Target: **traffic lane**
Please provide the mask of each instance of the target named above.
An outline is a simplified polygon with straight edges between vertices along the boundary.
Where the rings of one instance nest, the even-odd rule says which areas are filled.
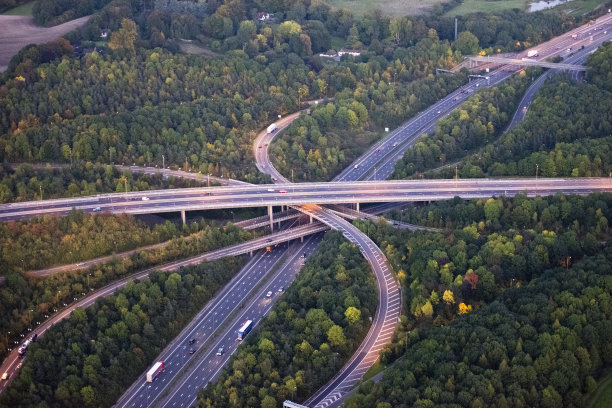
[[[243,313],[233,320],[224,336],[210,349],[200,363],[191,369],[191,373],[185,378],[172,394],[163,402],[161,406],[181,407],[194,405],[198,390],[216,379],[223,367],[241,343],[237,338],[237,330],[243,322],[250,319],[254,321],[254,330],[261,320],[269,311],[277,300],[281,297],[278,288],[286,288],[294,280],[304,261],[302,255],[305,251],[309,257],[314,252],[323,235],[319,235],[311,238],[293,250],[293,255],[283,265],[267,285],[263,287],[245,309]],[[221,347],[225,348],[222,356],[217,356],[216,351]],[[265,296],[268,290],[274,293],[270,299]]]
[[[115,405],[123,407],[130,407],[137,406],[145,401],[153,400],[162,393],[175,377],[180,374],[183,367],[191,360],[186,343],[195,338],[201,344],[205,337],[206,333],[213,333],[216,326],[222,325],[225,317],[235,311],[241,303],[240,299],[253,287],[282,256],[285,251],[277,250],[270,253],[260,254],[249,263],[239,274],[238,279],[233,280],[224,287],[219,295],[202,310],[192,321],[165,349],[156,359],[156,361],[164,361],[166,366],[163,375],[158,376],[159,380],[150,388],[141,376],[135,383],[136,387],[128,389]]]
[[[225,317],[235,312],[247,295],[268,272],[284,254],[284,248],[265,253],[249,263],[249,268],[245,268],[239,273],[240,277],[238,280],[233,279],[229,284],[224,287],[222,297],[215,296],[216,302],[207,304],[206,308],[200,312],[175,340],[166,349],[158,359],[166,362],[167,375],[162,378],[161,383],[153,387],[149,387],[145,384],[135,382],[133,386],[125,392],[116,405],[126,407],[139,405],[146,401],[153,400],[162,393],[182,368],[192,360],[187,357],[187,348],[184,344],[194,338],[199,340],[207,329],[212,333],[223,324]],[[179,346],[182,339],[183,347]],[[179,344],[178,349],[175,344]]]
[[[211,189],[203,188],[190,191],[183,189],[171,189],[165,190],[148,200],[131,199],[111,202],[110,198],[93,196],[84,202],[82,198],[75,199],[45,200],[42,205],[38,202],[25,202],[0,205],[0,212],[3,214],[26,209],[33,211],[40,211],[45,208],[54,209],[86,207],[99,204],[101,208],[108,208],[113,206],[126,207],[154,206],[160,204],[166,204],[171,201],[182,202],[197,199],[204,201],[218,201],[252,199],[282,198],[286,195],[297,194],[311,194],[315,192],[354,192],[360,189],[371,188],[366,182],[334,182],[332,183],[305,183],[293,184],[289,183],[270,185],[251,185],[247,187],[226,187],[220,188],[213,194],[206,194]],[[415,187],[427,188],[428,184],[444,182],[444,180],[393,180],[376,183],[379,187],[392,186],[404,186],[411,181]],[[495,180],[495,182],[508,182],[508,180],[519,180],[524,183],[530,179],[480,179],[484,180]],[[563,179],[570,180],[576,181],[576,179]],[[549,179],[552,181],[561,179]],[[449,182],[453,180],[445,180]]]
[[[362,186],[352,190],[326,194],[320,191],[313,191],[290,193],[264,198],[257,196],[249,195],[241,197],[232,197],[228,199],[203,200],[189,199],[175,199],[159,200],[155,203],[112,209],[111,212],[137,214],[202,210],[224,208],[234,208],[268,206],[319,204],[334,204],[358,202],[403,201],[418,201],[423,194],[422,189],[409,187],[394,187],[379,183],[378,187],[366,188]],[[435,200],[452,192],[461,197],[477,192],[495,194],[494,189],[507,188],[505,189],[534,190],[543,193],[549,188],[555,188],[560,192],[564,192],[570,189],[585,189],[609,191],[609,181],[601,181],[596,179],[568,180],[565,185],[554,186],[543,181],[539,184],[526,180],[518,187],[496,179],[497,185],[479,185],[468,186],[461,180],[456,180],[457,186],[429,188],[429,192],[440,196],[430,196]],[[30,210],[13,213],[9,215],[0,214],[0,218],[5,220],[22,219],[37,217],[43,214],[62,214],[69,210],[50,210],[34,211]],[[77,209],[87,211],[88,207],[77,207]],[[390,165],[388,170],[381,169],[381,172],[392,171]],[[551,179],[539,179],[548,181]]]

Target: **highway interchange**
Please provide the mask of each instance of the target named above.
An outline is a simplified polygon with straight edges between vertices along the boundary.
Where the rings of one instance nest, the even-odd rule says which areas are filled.
[[[226,205],[234,207],[272,205],[290,205],[299,206],[299,210],[312,216],[343,232],[347,238],[357,244],[374,266],[376,274],[384,278],[378,280],[380,293],[392,294],[378,310],[377,314],[386,315],[389,309],[399,312],[401,299],[394,296],[393,288],[380,286],[394,283],[393,277],[385,267],[384,256],[380,259],[380,250],[370,241],[363,238],[363,234],[354,232],[355,228],[332,212],[314,204],[393,201],[446,199],[459,195],[469,198],[474,196],[509,195],[526,191],[531,195],[540,194],[550,194],[560,191],[568,193],[588,194],[593,191],[612,191],[612,183],[607,179],[546,179],[534,180],[516,179],[512,180],[480,180],[476,185],[467,180],[442,181],[438,191],[431,191],[431,185],[406,185],[374,183],[357,183],[348,188],[338,188],[349,184],[332,183],[331,188],[319,183],[305,183],[297,185],[286,183],[275,186],[255,186],[255,190],[248,190],[251,186],[234,188],[232,192],[218,190],[214,193],[201,190],[196,192],[178,191],[169,191],[122,195],[105,195],[73,201],[60,199],[54,202],[28,203],[22,207],[0,208],[0,216],[6,219],[26,218],[34,214],[44,212],[60,214],[75,207],[90,211],[99,206],[104,207],[104,211],[139,213],[142,208],[144,212],[176,211],[183,209],[203,209],[212,202],[216,207]],[[465,86],[466,92],[456,91],[411,120],[374,146],[338,177],[337,181],[357,180],[362,178],[379,179],[389,177],[400,152],[404,151],[423,133],[432,130],[436,119],[442,117],[469,96],[469,92],[476,89],[475,83],[485,84],[480,80]],[[376,319],[369,334],[349,363],[331,383],[307,402],[321,407],[335,405],[341,398],[342,392],[356,382],[365,371],[361,371],[376,360],[380,347],[391,337],[396,322],[381,320],[377,327]],[[270,162],[262,163],[258,160],[258,167],[280,181],[288,181],[281,175],[275,174]],[[491,85],[500,82],[513,72],[500,70],[491,74]],[[564,48],[567,40],[559,37],[554,49]],[[254,264],[267,262],[257,258],[249,264],[249,269]],[[177,402],[177,393],[172,393],[170,401]],[[189,381],[181,384],[189,388],[195,385]],[[175,353],[182,348],[177,339]],[[349,372],[352,376],[342,378],[342,372]],[[217,349],[208,347],[206,352],[210,354]],[[145,401],[140,399],[141,404],[151,401],[151,395]],[[302,186],[319,189],[309,191]],[[253,305],[262,300],[255,297]],[[136,396],[128,392],[124,397]],[[214,364],[213,360],[208,359],[208,364]],[[137,381],[136,390],[142,385]],[[284,265],[279,272],[285,271]]]

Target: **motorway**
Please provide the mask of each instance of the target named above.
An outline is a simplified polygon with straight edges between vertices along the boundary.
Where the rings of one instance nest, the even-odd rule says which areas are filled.
[[[368,180],[386,180],[393,172],[397,161],[403,157],[404,152],[414,144],[423,134],[430,133],[435,129],[437,120],[445,116],[457,107],[481,87],[492,86],[499,84],[521,69],[515,66],[503,65],[487,74],[490,80],[482,78],[473,80],[440,100],[397,128],[371,147],[368,151],[357,159],[334,179],[335,181]],[[535,47],[539,53],[538,61],[557,56],[567,57],[571,52],[566,51],[571,47],[574,51],[583,46],[592,50],[599,46],[604,42],[612,39],[612,12],[598,18],[594,25],[590,26],[584,25]],[[517,54],[517,58],[526,57],[528,50]],[[579,62],[568,58],[564,62],[573,63]],[[576,40],[570,37],[576,33]],[[594,36],[592,42],[589,33]]]
[[[396,186],[384,185],[385,195],[381,197],[380,192],[381,183],[376,183],[376,186],[362,184],[362,187],[352,186],[356,189],[351,197],[350,192],[344,191],[344,197],[332,197],[334,192],[327,192],[315,201],[311,200],[312,193],[295,191],[297,189],[295,185],[287,185],[286,187],[292,189],[290,194],[288,189],[284,192],[279,190],[278,194],[262,199],[255,205],[255,201],[252,197],[244,199],[244,193],[220,199],[223,203],[235,200],[227,205],[248,206],[292,204],[301,206],[300,210],[329,224],[334,228],[342,230],[349,240],[355,242],[369,259],[377,259],[377,255],[380,250],[375,247],[370,247],[371,242],[364,240],[359,235],[351,236],[352,225],[315,205],[302,205],[304,204],[329,202],[334,203],[357,202],[406,201],[409,196],[399,197],[394,197],[401,189],[405,194],[414,193],[413,199],[419,200],[430,200],[450,198],[455,195],[459,195],[469,198],[473,196],[487,196],[505,194],[511,195],[516,192],[528,190],[530,195],[539,194],[549,194],[559,191],[570,193],[588,194],[593,191],[610,191],[610,182],[605,179],[586,179],[580,180],[572,179],[566,180],[560,179],[541,181],[535,180],[535,185],[532,181],[516,179],[510,180],[490,180],[480,181],[484,184],[489,183],[483,190],[482,186],[475,187],[462,184],[464,180],[442,181],[455,183],[454,187],[449,185],[439,186],[438,191],[428,192],[426,186],[411,186],[416,190],[409,192],[404,190],[409,187],[403,185],[398,191]],[[141,200],[133,204],[130,196],[124,194],[122,199],[116,197],[119,195],[110,195],[98,196],[94,199],[103,204],[105,211],[120,212],[131,212],[145,209],[139,213],[150,212],[164,212],[155,210],[172,208],[171,212],[190,208],[183,206],[187,202],[191,203],[203,197],[194,197],[195,194],[202,194],[202,191],[188,196],[170,196],[166,196],[167,191],[156,195],[155,200],[148,197],[149,192],[136,196],[135,200]],[[343,370],[323,392],[317,394],[312,402],[321,404],[316,406],[327,406],[336,402],[349,382],[356,382],[361,376],[354,370],[347,370]],[[15,207],[8,209],[0,208],[0,215],[6,219],[29,218],[33,212],[40,215],[41,211],[45,213],[60,213],[72,207],[65,199],[63,203],[53,203],[49,207],[47,202],[29,204],[22,208],[23,214]],[[379,178],[384,176],[386,171],[373,172],[373,177],[371,171],[381,160],[365,162],[363,156],[358,159],[353,167],[349,167],[337,180],[358,180],[361,176],[353,176],[354,170],[369,172],[370,178]],[[373,340],[375,342],[369,344],[369,348],[364,349],[360,348],[359,352],[355,354],[348,365],[359,369],[366,368],[361,364],[366,361],[370,351],[381,345],[376,343],[376,337],[370,335],[374,329],[379,330],[385,327],[385,321],[381,321],[382,327],[373,324],[372,328],[362,346],[366,345]],[[379,146],[386,147],[390,144],[394,151],[390,156],[394,158],[399,149],[395,149],[399,145],[394,143],[401,143],[400,148],[404,150],[410,146],[410,141],[404,134],[397,138],[397,142],[389,141],[389,137],[385,138],[371,149],[368,154],[383,153]],[[379,258],[373,265],[381,293],[389,293],[381,286],[381,282],[378,278],[379,274],[386,280],[384,269],[375,267],[376,265],[381,266],[381,262]],[[435,111],[434,118],[441,117],[453,108],[448,104],[440,106],[446,110],[443,115],[442,110],[436,111],[434,107],[427,110],[423,114],[431,114]],[[400,308],[401,299],[387,298],[386,303],[387,309],[394,311]],[[469,92],[477,88],[476,83],[483,83],[483,80],[477,80],[466,86],[467,91],[463,93],[458,90],[465,98]],[[412,120],[417,120],[416,137],[427,130],[427,126],[418,126],[418,120],[422,119],[423,113]],[[85,206],[84,210],[94,211],[90,203],[81,201],[74,206]],[[383,331],[389,331],[389,338],[392,334],[395,322],[393,322],[393,329],[389,324]],[[450,95],[446,99],[456,103],[460,97]],[[343,371],[355,374],[352,378],[342,377]],[[501,75],[495,78],[492,82],[497,83],[506,78]],[[375,158],[383,158],[385,154],[375,155]],[[339,184],[334,184],[332,189],[338,189]],[[396,130],[391,136],[402,133]],[[199,209],[202,203],[194,205]],[[377,199],[369,199],[376,194]],[[169,200],[174,201],[174,205],[169,204]],[[216,193],[208,192],[209,197]],[[146,197],[150,199],[145,201],[141,198]],[[406,130],[405,125],[399,129]],[[283,180],[282,176],[274,178]],[[261,194],[265,192],[261,191],[254,194]],[[576,183],[572,185],[566,185],[572,182]],[[291,194],[295,196],[288,200]],[[84,200],[91,200],[91,198],[84,198]],[[246,205],[239,203],[246,201]],[[356,191],[359,197],[354,196]],[[213,198],[204,201],[213,201]],[[384,268],[384,255],[382,264]],[[383,309],[379,308],[377,314]],[[566,184],[562,189],[561,184]],[[268,188],[267,193],[271,187],[263,186]],[[436,121],[430,119],[430,123]],[[280,185],[282,191],[284,185]],[[377,351],[375,357],[379,356]],[[154,208],[150,204],[155,204]],[[374,354],[369,357],[374,358]],[[326,395],[330,398],[325,399]],[[432,196],[435,198],[427,198]],[[221,208],[217,206],[213,208]]]
[[[320,182],[308,183],[206,188],[174,189],[152,191],[108,194],[86,197],[12,203],[0,205],[0,220],[5,221],[38,217],[45,214],[64,215],[74,208],[92,213],[97,206],[107,212],[139,214],[227,208],[278,206],[284,205],[297,206],[312,204],[331,204],[391,202],[432,201],[451,199],[458,196],[466,199],[505,195],[510,196],[525,192],[531,195],[550,195],[558,192],[566,194],[586,194],[599,191],[610,191],[611,180],[607,178],[522,178],[490,179],[471,179],[409,180],[334,182],[330,183]]]
[[[87,308],[100,298],[112,295],[116,291],[124,287],[128,282],[147,278],[150,272],[155,270],[164,271],[173,271],[185,266],[197,265],[205,261],[210,261],[230,256],[237,256],[270,246],[275,257],[271,258],[267,254],[259,255],[252,261],[258,264],[257,268],[270,267],[270,259],[280,259],[284,253],[286,247],[279,245],[290,240],[295,240],[304,236],[310,235],[329,229],[325,225],[318,223],[291,228],[266,236],[231,246],[218,249],[210,252],[147,269],[128,276],[110,284],[79,300],[57,314],[52,316],[35,329],[31,334],[37,333],[40,338],[51,326],[68,317],[73,310],[78,307]],[[15,347],[5,359],[0,367],[0,372],[7,372],[11,378],[18,369],[19,361],[17,351],[18,347]],[[0,393],[7,387],[8,382],[0,382]],[[237,276],[246,275],[245,267]],[[290,281],[283,281],[284,284]]]
[[[237,330],[243,322],[250,319],[257,324],[283,292],[279,289],[288,287],[305,261],[303,253],[312,254],[322,236],[316,236],[307,239],[304,243],[294,243],[289,251],[290,255],[275,272],[274,265],[283,258],[285,251],[278,248],[271,252],[258,255],[217,295],[214,301],[209,303],[165,350],[156,359],[165,361],[166,369],[153,383],[146,383],[143,375],[117,402],[116,407],[138,407],[159,406],[184,407],[193,405],[199,389],[215,378],[240,343],[237,339]],[[273,271],[273,274],[265,284],[259,287],[262,281]],[[223,355],[216,356],[218,348],[224,348]],[[193,346],[187,343],[192,339],[197,339]],[[270,298],[266,297],[267,291],[273,291]],[[193,356],[188,353],[192,349],[196,350]],[[168,399],[172,400],[172,404],[167,403]]]

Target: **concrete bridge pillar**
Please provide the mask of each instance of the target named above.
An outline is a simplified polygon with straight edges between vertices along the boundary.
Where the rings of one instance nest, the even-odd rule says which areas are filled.
[[[357,201],[357,203],[355,203],[356,208],[356,212],[357,210],[359,213],[360,209],[360,205]]]
[[[272,206],[268,206],[268,211],[270,226],[270,232],[273,232],[274,225],[273,220],[273,208]]]
[[[309,219],[309,223],[312,224],[313,222],[313,218],[310,214]]]
[[[182,224],[185,225],[186,223],[186,212],[185,210],[181,210],[181,214]]]

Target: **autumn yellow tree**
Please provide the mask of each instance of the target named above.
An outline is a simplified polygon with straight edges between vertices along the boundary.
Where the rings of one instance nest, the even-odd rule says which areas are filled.
[[[467,305],[463,302],[459,304],[459,315],[468,313],[472,310],[472,306],[471,305]]]
[[[453,292],[450,290],[445,290],[444,294],[443,295],[443,300],[446,304],[450,305],[455,303],[454,298]]]
[[[136,25],[132,20],[125,18],[122,21],[120,29],[112,33],[111,38],[109,42],[109,46],[112,50],[125,49],[129,51],[133,54],[135,54],[135,42],[138,37],[138,33]]]

